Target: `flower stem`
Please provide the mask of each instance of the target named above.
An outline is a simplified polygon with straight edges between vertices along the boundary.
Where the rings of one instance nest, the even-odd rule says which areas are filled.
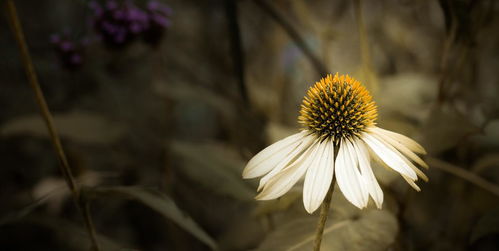
[[[323,202],[322,202],[319,220],[316,231],[314,241],[314,245],[313,250],[316,251],[320,251],[321,244],[325,225],[328,217],[331,202],[335,183],[335,182],[334,178],[331,183],[330,187]]]
[[[31,57],[29,53],[26,41],[14,2],[11,0],[7,0],[6,5],[7,15],[21,55],[21,59],[25,69],[29,81],[28,81],[35,95],[36,102],[39,107],[42,116],[49,132],[52,142],[54,148],[59,161],[62,174],[77,206],[85,221],[85,225],[92,241],[93,250],[98,251],[100,250],[97,240],[96,234],[88,208],[87,208],[80,203],[81,197],[81,190],[76,181],[72,173],[69,163],[62,146],[61,141],[54,125],[53,119],[38,81]]]

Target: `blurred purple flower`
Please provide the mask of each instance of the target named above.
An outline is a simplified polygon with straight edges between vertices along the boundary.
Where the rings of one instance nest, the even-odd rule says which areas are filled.
[[[50,37],[50,42],[54,44],[57,43],[59,43],[61,38],[60,39],[60,35],[58,34],[52,34]]]
[[[110,10],[114,10],[118,8],[118,5],[116,1],[112,0],[111,0],[107,2],[106,5],[107,9]]]
[[[78,65],[82,63],[82,56],[79,54],[72,54],[70,58],[70,62],[73,64],[78,64]]]
[[[145,42],[153,46],[157,46],[161,40],[165,33],[165,31],[171,24],[170,18],[172,11],[170,7],[155,0],[150,0],[147,6],[147,9],[149,21],[149,26],[147,30],[145,30],[143,38]]]
[[[170,16],[172,13],[172,9],[164,4],[161,3],[155,0],[151,0],[148,4],[148,5],[147,9],[152,12],[157,12],[162,13],[167,16]]]
[[[61,65],[67,69],[74,70],[79,68],[83,64],[83,60],[85,47],[88,44],[87,39],[81,41],[72,39],[66,34],[61,35],[59,34],[54,34],[50,36],[50,41],[54,48],[60,61]]]
[[[59,48],[64,52],[68,52],[74,50],[74,46],[75,47],[72,41],[65,40],[61,40],[59,44]]]
[[[94,11],[93,24],[99,36],[108,46],[118,48],[126,45],[138,37],[142,37],[146,43],[153,44],[158,44],[164,33],[165,28],[170,27],[170,22],[169,17],[172,11],[169,7],[157,1],[153,0],[148,3],[146,8],[142,9],[137,6],[131,1],[118,2],[114,0],[108,0],[102,6],[96,2],[91,2],[89,6]]]
[[[105,2],[104,8],[98,2],[92,2],[89,6],[94,12],[93,24],[98,34],[105,43],[111,47],[120,47],[125,45],[132,41],[139,34],[149,27],[147,13],[139,8],[130,1],[119,3],[113,0]]]

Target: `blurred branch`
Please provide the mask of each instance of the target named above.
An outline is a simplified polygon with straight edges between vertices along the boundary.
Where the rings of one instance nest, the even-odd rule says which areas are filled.
[[[302,51],[312,64],[318,73],[322,76],[326,75],[328,72],[327,67],[323,63],[313,52],[307,44],[305,40],[298,32],[289,21],[285,18],[283,14],[281,13],[271,4],[264,0],[254,0],[255,3],[276,22],[283,28],[290,37]]]
[[[91,238],[92,244],[93,246],[92,251],[98,251],[100,250],[97,238],[97,234],[93,223],[90,208],[90,204],[88,200],[84,197],[80,197],[80,207],[83,212],[84,221]]]
[[[16,8],[12,0],[6,0],[6,6],[7,14],[13,32],[20,51],[22,61],[31,87],[35,95],[35,98],[50,135],[55,150],[60,164],[60,169],[71,192],[75,202],[85,220],[85,225],[91,238],[94,250],[100,251],[95,232],[93,228],[92,219],[83,206],[80,200],[80,189],[73,175],[59,137],[54,125],[53,119],[38,81],[37,76],[28,49],[20,21],[18,17]]]
[[[459,167],[447,162],[434,158],[429,157],[425,159],[431,167],[434,167],[448,173],[461,178],[499,197],[499,185],[492,183],[469,171],[465,169]]]
[[[370,61],[371,61],[369,49],[369,45],[367,39],[366,31],[363,19],[361,4],[361,0],[355,0],[353,1],[354,7],[356,20],[358,28],[360,44],[362,65],[366,66],[370,66]]]
[[[456,78],[463,78],[457,75],[467,69],[466,63],[470,63],[470,58],[473,59],[473,50],[476,45],[476,39],[482,27],[484,27],[491,16],[493,16],[494,4],[493,0],[489,1],[488,4],[481,0],[473,1],[462,1],[440,0],[438,2],[443,13],[446,29],[446,38],[444,42],[439,66],[440,74],[437,100],[440,104],[452,98],[448,93],[452,84]],[[450,51],[455,50],[456,54],[455,58],[450,59]],[[474,83],[474,81],[469,82]]]
[[[437,101],[442,104],[446,98],[445,94],[449,68],[448,64],[448,60],[449,54],[456,37],[457,31],[457,24],[455,15],[451,8],[447,6],[453,4],[446,0],[438,0],[443,12],[446,22],[447,29],[446,30],[446,38],[444,41],[439,67],[441,72],[437,97],[438,97]]]
[[[449,52],[452,43],[453,37],[452,39],[450,35],[445,41],[444,44],[443,52],[441,58],[440,68],[441,74],[440,73],[438,92],[437,96],[437,100],[440,104],[444,102],[446,97],[445,95],[448,71],[448,65],[447,60]]]
[[[225,0],[225,8],[228,24],[228,28],[233,61],[241,95],[245,104],[248,105],[249,103],[247,90],[245,82],[245,66],[244,53],[242,48],[241,35],[238,18],[238,14],[237,1],[233,0]]]
[[[353,3],[354,7],[354,11],[357,24],[360,44],[360,50],[362,66],[362,70],[365,78],[366,84],[368,84],[370,89],[376,91],[378,87],[377,77],[375,77],[373,68],[372,63],[368,37],[366,29],[363,18],[362,8],[362,4],[361,0],[354,0]]]

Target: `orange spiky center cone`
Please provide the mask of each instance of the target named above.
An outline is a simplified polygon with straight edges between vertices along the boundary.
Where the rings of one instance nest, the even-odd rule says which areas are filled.
[[[364,86],[358,81],[346,75],[339,76],[337,72],[335,76],[329,75],[322,79],[309,89],[303,100],[301,107],[300,114],[298,118],[299,123],[321,138],[328,138],[337,143],[342,139],[348,139],[359,135],[368,127],[374,125],[377,117],[377,108],[371,96]]]

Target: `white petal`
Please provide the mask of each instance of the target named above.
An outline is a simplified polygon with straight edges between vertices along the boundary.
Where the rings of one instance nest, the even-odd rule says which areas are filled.
[[[388,143],[394,147],[403,154],[421,166],[427,169],[429,168],[427,164],[418,156],[406,146],[400,142],[396,140],[387,134],[382,132],[381,131],[376,129],[375,131],[373,128],[372,132],[380,138],[381,138],[387,143]]]
[[[410,186],[414,189],[419,192],[420,190],[421,192],[421,190],[414,181],[404,175],[402,175],[402,176]]]
[[[340,189],[345,196],[345,198],[357,207],[362,209],[367,205],[368,197],[361,186],[361,179],[362,179],[357,167],[357,163],[356,159],[352,159],[353,154],[350,153],[348,144],[350,144],[348,141],[342,140],[340,144],[338,155],[336,159],[335,166],[335,173],[337,182]]]
[[[354,164],[353,173],[357,178],[359,180],[359,184],[363,197],[362,196],[364,207],[367,207],[369,196],[369,192],[365,184],[365,181],[359,169],[359,163],[357,154],[354,147],[350,140],[345,140],[346,144],[348,148],[348,152],[350,153],[350,157]]]
[[[411,151],[422,154],[426,154],[426,150],[418,143],[412,139],[404,135],[397,133],[384,129],[377,127],[373,127],[369,130],[373,130],[384,134],[390,137],[404,145],[410,149]]]
[[[317,140],[315,136],[311,135],[309,135],[304,137],[303,141],[286,157],[280,162],[268,173],[263,177],[261,179],[257,191],[260,191],[263,187],[268,181],[282,170],[289,166],[294,162],[297,161],[298,157],[306,151],[310,146],[313,142]]]
[[[314,143],[306,152],[299,157],[297,161],[284,170],[283,170],[269,180],[263,188],[262,192],[256,196],[256,200],[269,200],[277,198],[281,196],[291,189],[294,184],[302,177],[315,159],[319,148],[319,143]]]
[[[254,156],[247,164],[243,171],[243,178],[253,178],[261,176],[267,173],[274,167],[292,151],[303,139],[309,132],[303,131],[302,132],[294,134],[275,143],[267,147]]]
[[[410,168],[416,172],[417,176],[421,178],[425,181],[427,182],[429,180],[427,176],[412,163],[396,149],[383,138],[375,134],[373,136],[388,147],[392,151],[398,155]]]
[[[317,161],[309,168],[308,168],[304,183],[303,196],[303,201],[306,211],[311,214],[320,206],[326,195],[330,187],[333,176],[334,166],[333,157],[334,159],[334,143],[326,139],[320,146],[322,152],[316,156]]]
[[[417,176],[423,180],[423,181],[428,182],[429,180],[429,179],[426,175],[425,173],[424,173],[416,167],[414,165],[410,165],[412,169],[416,172]]]
[[[395,152],[388,147],[383,143],[368,133],[363,133],[361,138],[371,149],[374,153],[378,155],[381,160],[383,160],[387,166],[413,180],[417,180],[417,176],[415,171]]]
[[[366,187],[369,193],[373,199],[377,207],[381,209],[383,201],[383,194],[382,190],[377,181],[371,168],[369,160],[369,154],[366,148],[365,143],[360,140],[354,140],[353,145],[357,154],[359,162],[359,166],[363,177],[365,182]]]

